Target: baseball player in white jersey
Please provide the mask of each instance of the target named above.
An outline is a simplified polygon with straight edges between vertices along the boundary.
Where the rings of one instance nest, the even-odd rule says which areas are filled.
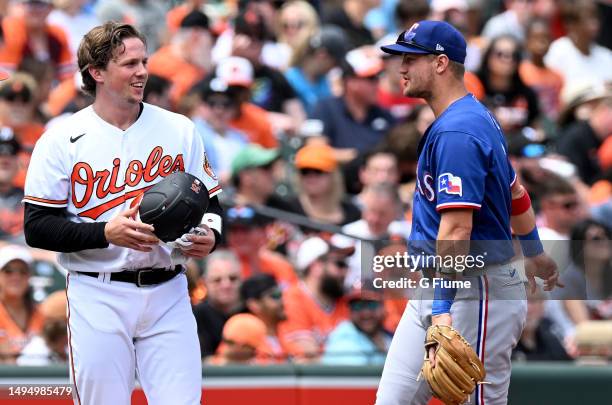
[[[147,80],[145,39],[130,25],[110,22],[93,29],[82,40],[78,53],[78,63],[83,76],[84,90],[95,96],[94,103],[45,133],[36,145],[28,171],[24,200],[26,204],[25,225],[26,240],[32,246],[61,252],[58,260],[69,272],[67,283],[70,368],[75,404],[129,404],[136,376],[150,404],[199,404],[201,396],[201,359],[196,327],[187,291],[187,282],[181,266],[188,257],[202,258],[211,252],[221,231],[220,209],[216,195],[220,190],[215,176],[208,164],[201,138],[188,118],[142,102],[143,90]],[[176,170],[185,171],[203,180],[211,197],[209,210],[202,220],[204,233],[186,236],[192,243],[178,251],[159,243],[151,226],[133,219],[138,207],[130,208],[131,199]]]

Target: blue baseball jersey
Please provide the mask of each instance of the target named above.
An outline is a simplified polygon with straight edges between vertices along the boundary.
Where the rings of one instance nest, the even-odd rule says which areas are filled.
[[[417,183],[413,206],[413,219],[409,245],[411,254],[435,254],[435,246],[441,218],[441,211],[453,208],[472,208],[474,212],[471,240],[471,249],[471,255],[485,254],[485,262],[489,264],[507,262],[513,255],[510,224],[511,208],[511,186],[517,178],[507,156],[507,146],[502,130],[493,116],[471,93],[450,105],[430,126],[420,141],[417,171]]]

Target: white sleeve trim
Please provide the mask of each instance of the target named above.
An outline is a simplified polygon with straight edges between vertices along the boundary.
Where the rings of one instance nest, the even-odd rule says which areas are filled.
[[[436,209],[454,207],[470,207],[481,208],[481,204],[469,202],[447,202],[449,203],[444,203],[436,205]]]
[[[222,219],[218,214],[212,213],[205,213],[202,219],[202,224],[206,225],[210,228],[216,230],[220,235],[222,232]]]

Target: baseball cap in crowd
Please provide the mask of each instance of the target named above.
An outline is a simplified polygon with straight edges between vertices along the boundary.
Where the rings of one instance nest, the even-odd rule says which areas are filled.
[[[576,112],[580,106],[590,102],[607,98],[612,97],[612,90],[609,85],[603,82],[590,79],[582,79],[568,82],[562,89],[561,96],[562,111],[560,113],[558,121],[560,125],[567,123]]]
[[[278,284],[272,275],[265,273],[259,273],[244,280],[240,288],[240,294],[243,301],[250,299],[260,299],[266,292],[279,290]]]
[[[346,298],[348,303],[356,301],[370,301],[381,302],[383,299],[382,292],[375,290],[372,288],[354,288],[347,294]]]
[[[17,101],[21,101],[28,104],[32,99],[33,95],[33,91],[31,84],[24,80],[23,75],[13,75],[13,76],[4,81],[0,82],[0,98],[10,102]]]
[[[33,259],[28,249],[21,246],[15,245],[6,245],[0,249],[0,270],[4,268],[8,263],[15,260],[19,260],[25,263],[29,266],[33,263]]]
[[[266,226],[271,220],[258,213],[250,206],[235,206],[226,210],[225,215],[225,224],[229,227],[236,226],[251,227]]]
[[[382,46],[381,49],[386,53],[399,55],[406,54],[446,54],[450,60],[462,64],[465,62],[466,54],[466,41],[462,34],[455,28],[451,25],[443,21],[436,21],[424,20],[414,24],[410,29],[401,33],[394,44]]]
[[[221,79],[230,86],[235,86],[250,87],[254,81],[254,73],[252,64],[245,58],[235,56],[231,56],[219,61],[219,62],[215,71],[215,76]]]
[[[330,253],[335,253],[342,257],[348,257],[355,253],[355,248],[351,246],[345,247],[339,247],[328,242],[319,237],[314,236],[307,239],[302,242],[298,250],[296,257],[296,265],[297,269],[303,272],[315,261]]]
[[[322,27],[318,33],[312,36],[309,42],[309,46],[314,50],[320,49],[324,49],[338,62],[342,61],[347,52],[347,38],[342,29],[332,25],[327,25]]]
[[[467,11],[470,8],[466,0],[432,0],[431,4],[431,8],[434,13],[444,13],[451,10],[455,10],[463,12]]]
[[[193,10],[184,17],[180,24],[180,28],[199,28],[209,30],[209,26],[210,26],[208,17],[203,13],[197,10]]]
[[[373,46],[363,46],[352,50],[347,53],[345,58],[345,62],[342,67],[344,77],[356,76],[362,78],[376,77],[383,70],[384,64],[380,52]]]
[[[255,349],[259,348],[265,341],[267,332],[266,331],[266,327],[262,320],[252,314],[240,313],[242,314],[237,314],[228,319],[223,328],[222,336],[225,341],[240,345],[247,345]]]
[[[324,172],[332,172],[337,169],[338,163],[333,148],[327,144],[319,143],[310,143],[298,150],[298,151],[295,157],[295,165],[297,169],[313,169],[320,170]]]
[[[0,130],[0,156],[14,156],[18,154],[21,150],[21,146],[15,137],[13,132],[11,128],[7,127],[2,127]]]
[[[274,149],[267,149],[255,144],[249,144],[241,149],[234,158],[231,165],[231,170],[233,177],[242,171],[247,169],[264,167],[270,165],[280,157],[278,150]]]

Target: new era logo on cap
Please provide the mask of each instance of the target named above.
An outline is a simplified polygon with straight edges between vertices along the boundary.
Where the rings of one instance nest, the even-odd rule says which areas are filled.
[[[436,50],[440,51],[444,51],[445,50],[444,47],[439,44],[436,44]]]

